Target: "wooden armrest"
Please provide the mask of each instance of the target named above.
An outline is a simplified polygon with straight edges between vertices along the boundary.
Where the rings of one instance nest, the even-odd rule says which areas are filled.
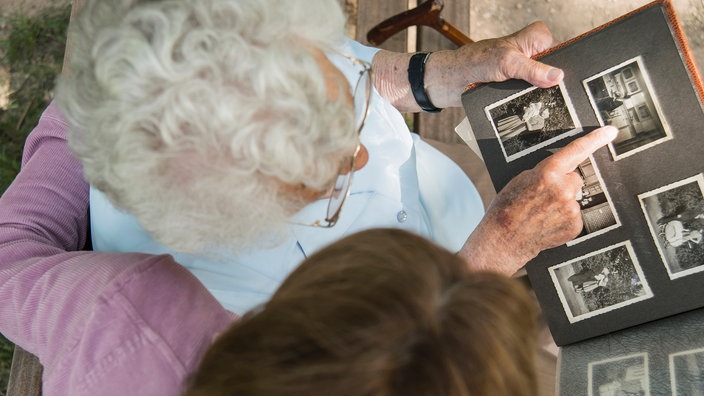
[[[444,7],[442,0],[428,0],[414,8],[391,17],[383,21],[374,27],[367,33],[367,41],[373,45],[378,45],[382,43],[391,36],[411,26],[427,26],[436,30],[455,44],[459,46],[473,42],[472,40],[454,26],[440,17],[440,13]]]

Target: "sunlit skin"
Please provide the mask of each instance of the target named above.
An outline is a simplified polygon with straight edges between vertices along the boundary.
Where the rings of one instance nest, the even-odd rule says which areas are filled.
[[[542,250],[554,247],[573,239],[583,227],[578,203],[575,198],[583,183],[581,177],[574,171],[577,165],[595,151],[614,139],[617,131],[612,127],[603,127],[575,140],[560,152],[548,158],[535,167],[520,174],[497,195],[483,218],[458,253],[468,264],[468,269],[474,271],[492,271],[507,275],[513,274]],[[560,83],[564,76],[563,71],[530,58],[551,47],[555,42],[548,28],[542,22],[537,22],[509,36],[472,43],[453,51],[440,51],[433,53],[426,65],[425,86],[431,100],[437,107],[459,107],[462,93],[469,84],[490,81],[504,81],[511,78],[523,79],[538,87],[549,87]],[[372,65],[376,71],[374,83],[379,93],[401,111],[419,111],[410,91],[407,76],[408,59],[412,54],[399,54],[381,50],[373,58]],[[353,100],[343,75],[319,50],[312,53],[328,83],[329,97],[334,100],[339,97],[340,89],[345,89],[344,95],[352,104]],[[361,145],[355,166],[358,170],[367,162],[368,154]],[[326,195],[317,191],[304,191],[306,186],[300,186],[302,196],[322,198]]]
[[[328,98],[331,100],[337,100],[340,96],[340,89],[344,89],[343,96],[348,102],[350,106],[353,106],[353,99],[352,94],[347,87],[349,87],[349,83],[341,71],[334,66],[321,50],[314,48],[310,51],[318,64],[327,84]],[[295,191],[304,202],[310,202],[329,197],[333,188],[334,178],[330,182],[330,188],[323,192],[319,190],[310,188],[302,184],[281,189],[287,191]],[[364,167],[368,162],[369,154],[365,146],[360,143],[358,151],[356,147],[350,148],[350,156],[356,151],[354,166],[356,172]],[[350,170],[342,168],[342,174]]]
[[[344,88],[344,97],[352,107],[353,105],[353,99],[352,94],[348,88],[349,86],[347,80],[340,70],[336,68],[323,52],[318,49],[313,49],[312,52],[314,58],[319,64],[321,71],[327,82],[328,98],[335,101],[339,96],[339,89]],[[365,146],[360,143],[360,148],[355,158],[355,170],[359,170],[365,166],[368,161],[368,152]],[[354,152],[355,148],[351,150]]]
[[[467,261],[469,269],[475,271],[494,271],[510,276],[542,250],[557,246],[574,238],[583,226],[578,203],[575,198],[582,185],[581,177],[574,172],[577,165],[592,153],[615,138],[615,128],[607,127],[596,130],[575,141],[559,153],[547,159],[537,166],[520,174],[497,195],[480,222],[458,254]],[[461,107],[461,95],[469,85],[484,82],[520,79],[538,87],[545,88],[558,84],[564,79],[564,71],[531,58],[557,44],[547,26],[541,22],[536,22],[511,35],[471,43],[454,50],[434,52],[428,59],[425,70],[424,87],[432,103],[438,108]],[[412,112],[421,111],[411,92],[407,71],[410,54],[379,50],[371,62],[376,73],[374,83],[380,95],[388,100],[399,110]]]
[[[525,80],[533,85],[544,88],[551,87],[561,82],[565,74],[561,70],[530,58],[557,44],[544,22],[536,22],[515,33],[504,37],[484,40],[465,45],[456,50],[436,51],[428,58],[424,79],[426,91],[432,103],[438,108],[461,107],[461,96],[468,85],[484,82],[503,81],[513,78]],[[421,111],[411,92],[407,74],[408,63],[412,54],[380,50],[375,56],[372,63],[375,73],[375,85],[380,94],[392,103],[400,111],[414,112]]]
[[[570,143],[557,153],[539,163],[535,168],[522,172],[506,185],[493,201],[485,216],[465,244],[459,253],[468,263],[471,269],[480,271],[487,270],[510,275],[514,273],[524,264],[536,256],[540,251],[557,246],[576,237],[582,228],[582,221],[578,202],[575,198],[583,183],[582,178],[574,171],[578,165],[595,151],[613,140],[618,132],[616,128],[608,126],[596,130]]]

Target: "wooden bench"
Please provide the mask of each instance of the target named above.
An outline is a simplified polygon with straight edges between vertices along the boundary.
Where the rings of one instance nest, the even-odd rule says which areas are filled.
[[[41,395],[41,389],[42,367],[37,357],[15,345],[7,391],[6,396],[32,396]]]
[[[417,3],[412,0],[344,0],[345,6],[350,16],[348,26],[350,36],[365,44],[370,45],[366,38],[367,32],[384,19],[416,7]],[[35,356],[19,347],[15,347],[8,386],[7,396],[41,396],[42,365]],[[454,128],[464,117],[463,109],[447,109],[440,113],[434,114],[416,114],[407,116],[411,129],[425,137],[448,143],[462,143],[461,139],[454,133]],[[407,29],[393,36],[379,46],[385,49],[402,52],[431,51],[458,47],[432,28],[420,27],[416,29]],[[459,0],[444,3],[443,18],[462,31],[469,32],[469,0]],[[80,8],[84,5],[86,0],[72,0],[72,19]],[[70,50],[70,41],[67,45],[67,55]]]
[[[371,45],[367,40],[367,33],[376,25],[385,19],[413,8],[422,3],[424,0],[345,0],[350,18],[350,35],[363,44]],[[422,136],[448,143],[461,143],[462,141],[453,130],[461,122],[465,115],[462,109],[446,109],[440,113],[428,114],[416,114],[408,116],[410,129]],[[384,49],[400,52],[433,51],[458,48],[452,42],[433,29],[423,26],[405,30],[393,36],[378,46]],[[445,0],[442,12],[443,18],[462,32],[469,32],[470,14],[470,0]]]

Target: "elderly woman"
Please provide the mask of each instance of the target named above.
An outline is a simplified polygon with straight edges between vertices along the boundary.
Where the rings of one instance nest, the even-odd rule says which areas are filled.
[[[544,248],[561,244],[582,230],[576,195],[582,184],[567,153],[550,165],[522,176],[496,200],[484,219],[481,201],[470,181],[456,165],[409,132],[399,110],[459,105],[460,92],[470,83],[516,77],[544,86],[557,84],[563,73],[528,58],[553,43],[543,24],[532,25],[515,35],[466,46],[455,51],[411,55],[378,51],[343,38],[344,17],[336,0],[232,0],[90,1],[73,30],[69,73],[58,82],[57,99],[70,124],[70,144],[81,160],[91,188],[91,226],[95,250],[172,253],[177,261],[190,269],[225,307],[239,314],[266,300],[284,278],[308,255],[349,233],[375,227],[399,227],[430,238],[462,256],[472,268],[512,273]],[[602,133],[587,147],[592,151],[607,141]]]

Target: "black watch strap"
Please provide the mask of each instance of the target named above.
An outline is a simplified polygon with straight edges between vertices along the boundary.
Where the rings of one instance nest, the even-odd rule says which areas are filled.
[[[419,52],[411,56],[408,68],[408,77],[412,93],[417,103],[423,111],[428,112],[436,113],[441,111],[441,109],[434,106],[431,102],[424,87],[424,82],[425,64],[430,54],[427,52]]]

